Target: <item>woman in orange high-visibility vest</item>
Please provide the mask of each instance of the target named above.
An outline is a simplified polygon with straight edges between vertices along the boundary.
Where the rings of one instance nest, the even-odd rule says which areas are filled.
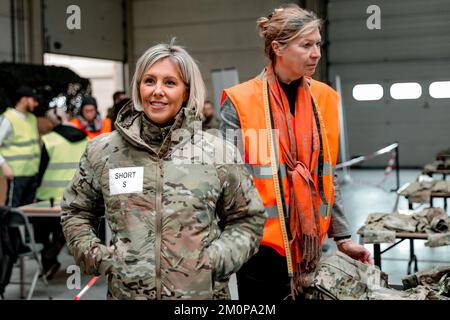
[[[221,111],[221,132],[229,141],[234,141],[235,135],[231,129],[238,130],[238,139],[243,156],[268,215],[259,251],[237,273],[239,299],[245,300],[270,299],[278,302],[290,295],[294,299],[302,282],[303,275],[314,270],[320,258],[322,244],[327,234],[336,240],[338,249],[353,258],[368,264],[372,263],[369,251],[362,246],[353,242],[334,181],[333,168],[337,160],[339,128],[338,95],[329,85],[311,79],[321,56],[320,50],[321,38],[320,32],[321,20],[313,13],[291,4],[276,9],[267,17],[260,18],[257,22],[261,35],[265,42],[265,53],[271,62],[263,72],[253,79],[223,91]]]
[[[71,123],[81,130],[87,134],[88,139],[92,139],[97,136],[104,133],[108,133],[112,131],[111,119],[107,118],[102,119],[100,114],[98,111],[97,103],[95,98],[91,96],[83,97],[79,112],[79,114],[70,120],[70,124]]]

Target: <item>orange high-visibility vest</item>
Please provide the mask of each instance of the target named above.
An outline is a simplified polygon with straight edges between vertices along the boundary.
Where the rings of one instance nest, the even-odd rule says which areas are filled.
[[[227,96],[235,107],[239,117],[244,145],[244,160],[251,174],[256,187],[269,217],[265,225],[263,238],[260,244],[272,247],[280,254],[286,256],[276,202],[275,187],[271,167],[270,154],[266,156],[266,150],[269,150],[263,98],[263,83],[260,75],[253,79],[225,90],[222,95],[222,104]],[[314,181],[319,195],[319,178],[323,181],[323,193],[328,203],[320,202],[319,210],[321,217],[320,221],[322,242],[325,238],[330,224],[330,210],[334,200],[334,190],[333,173],[330,167],[336,164],[338,152],[339,132],[338,93],[333,89],[324,83],[308,78],[312,97],[321,121],[321,131],[322,139],[327,139],[329,150],[324,150],[324,160],[320,178],[316,173]],[[279,176],[282,182],[280,187],[284,196],[284,212],[289,213],[290,188],[285,163],[283,155],[276,151],[279,168]],[[258,139],[255,144],[255,135]],[[315,172],[320,172],[318,167]]]
[[[76,116],[69,121],[79,129],[86,133],[88,139],[92,139],[97,136],[101,134],[111,132],[112,128],[111,121],[111,119],[107,118],[103,118],[102,121],[102,127],[100,131],[93,132],[85,130],[81,127],[81,125],[80,121]]]

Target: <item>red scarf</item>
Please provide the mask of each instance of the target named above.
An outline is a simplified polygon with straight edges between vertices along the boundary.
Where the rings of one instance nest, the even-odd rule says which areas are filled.
[[[319,197],[313,179],[314,171],[317,165],[320,151],[320,142],[319,131],[314,114],[314,107],[312,103],[310,90],[305,78],[302,79],[298,88],[295,113],[295,117],[291,114],[288,100],[274,73],[272,65],[269,65],[266,75],[269,91],[269,97],[275,129],[279,129],[280,149],[286,164],[290,188],[289,219],[289,227],[292,237],[290,243],[294,272],[294,281],[299,279],[298,275],[313,271],[320,259],[321,251],[321,237],[319,203]]]

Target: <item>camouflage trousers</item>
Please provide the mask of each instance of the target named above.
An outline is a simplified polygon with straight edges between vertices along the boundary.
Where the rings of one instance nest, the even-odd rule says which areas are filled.
[[[308,275],[308,279],[304,287],[305,299],[336,300],[421,300],[448,299],[439,291],[434,290],[432,286],[418,285],[402,290],[397,290],[389,287],[387,274],[383,272],[376,267],[363,264],[339,252],[320,262],[315,272]],[[444,287],[448,290],[449,279],[447,271],[447,278],[443,279],[439,287]],[[445,292],[444,288],[441,292]]]

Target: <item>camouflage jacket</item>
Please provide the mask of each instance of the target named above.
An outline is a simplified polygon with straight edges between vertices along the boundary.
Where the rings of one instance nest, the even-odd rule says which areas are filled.
[[[221,139],[201,131],[201,122],[195,121],[195,111],[184,108],[179,112],[173,125],[162,129],[152,124],[129,104],[119,114],[115,124],[118,131],[97,137],[89,143],[80,161],[79,167],[62,200],[62,217],[61,221],[67,244],[77,263],[88,274],[108,274],[108,299],[209,299],[216,298],[215,292],[221,281],[226,284],[230,275],[235,272],[256,252],[262,236],[266,213],[257,192],[243,165],[220,160],[226,156],[229,161],[237,150]],[[111,229],[113,246],[109,248],[103,245],[96,234],[99,218],[104,215]]]

